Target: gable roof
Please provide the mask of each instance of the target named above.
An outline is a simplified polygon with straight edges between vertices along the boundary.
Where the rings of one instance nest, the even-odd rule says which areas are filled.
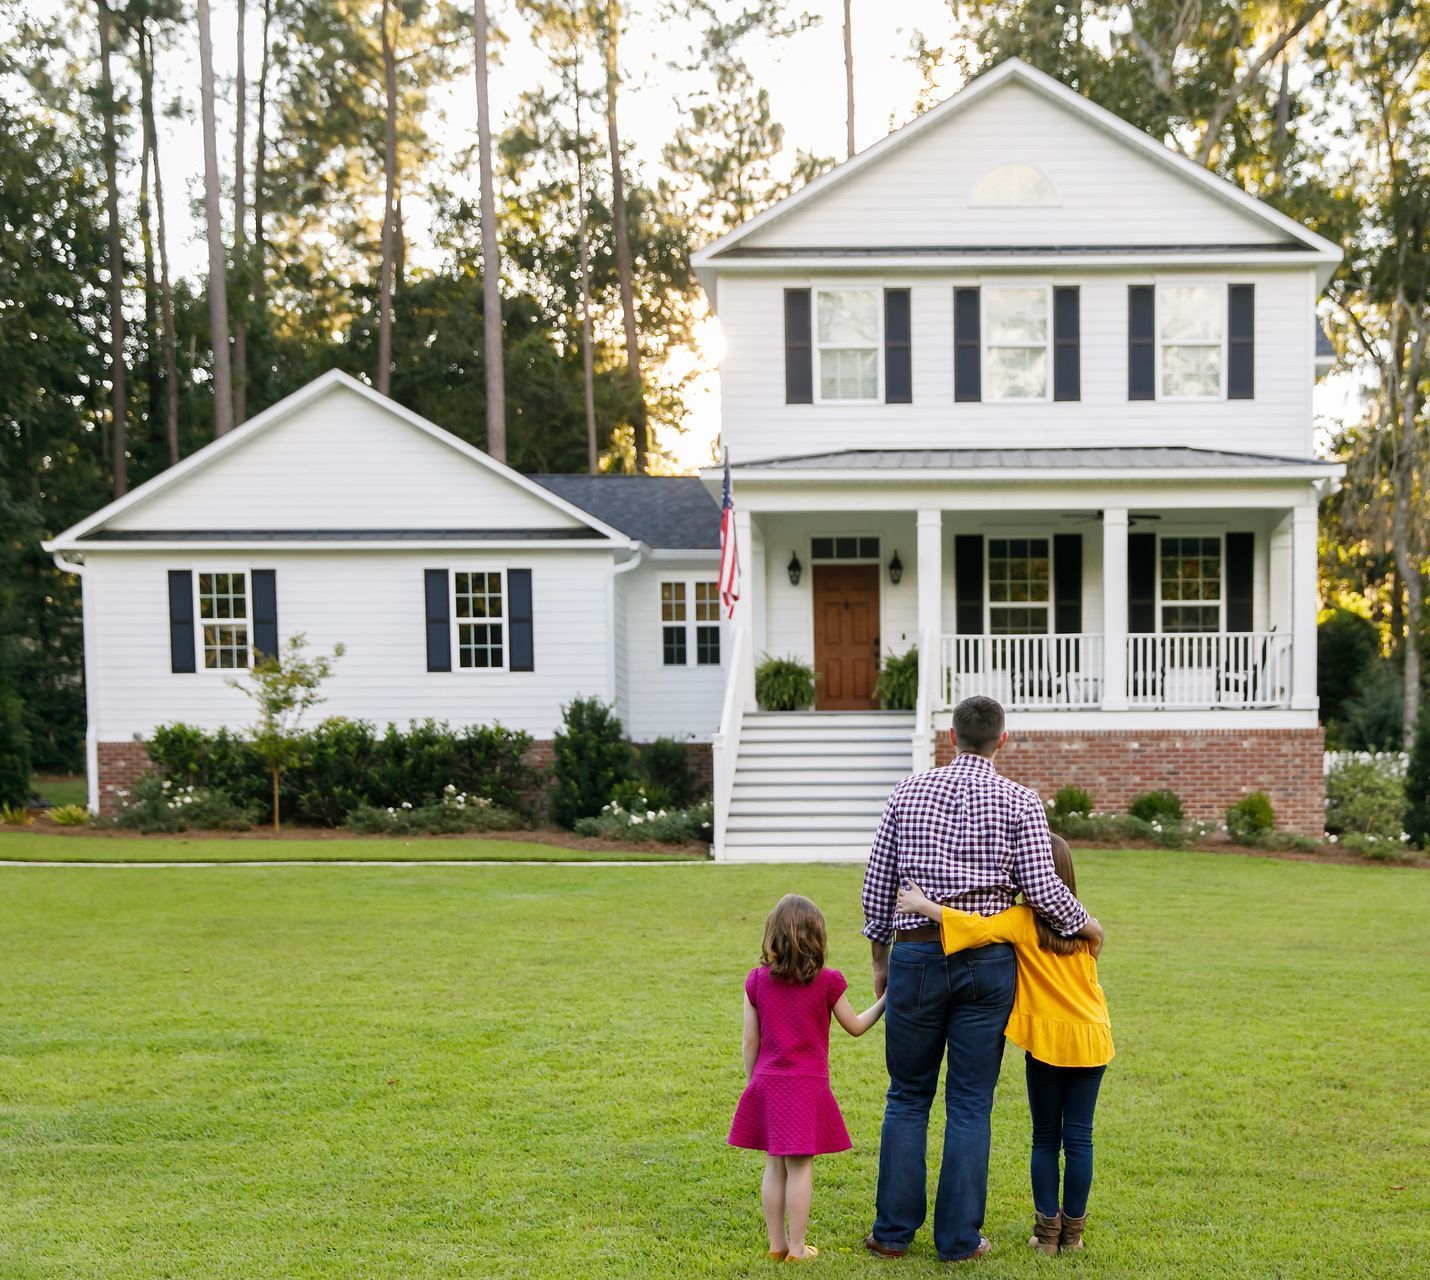
[[[774,256],[741,247],[752,236],[835,189],[979,101],[1004,84],[1016,82],[1086,122],[1147,159],[1240,211],[1287,243],[1290,252],[1321,264],[1326,276],[1341,256],[1341,249],[1325,239],[1022,60],[1013,57],[981,75],[956,94],[692,255],[692,262],[713,297],[712,283],[722,269],[740,267],[742,257],[754,257],[767,267]],[[836,260],[859,252],[858,248],[825,250],[820,256]],[[1258,245],[1254,249],[1277,251],[1284,257],[1289,250],[1281,245]],[[997,246],[984,246],[980,252],[984,262],[997,253]],[[1128,247],[1128,253],[1151,257],[1147,247]],[[956,257],[965,251],[958,246],[947,246],[947,256]],[[1215,251],[1219,246],[1195,246],[1198,252]],[[894,245],[885,254],[896,258],[901,251]],[[1069,253],[1069,247],[1058,247],[1059,256]],[[1254,246],[1232,246],[1247,251]],[[1193,246],[1175,246],[1189,252]]]
[[[699,477],[631,475],[547,474],[531,476],[533,480],[563,497],[576,506],[653,549],[718,550],[719,544],[720,508]]]
[[[110,547],[126,541],[145,542],[261,539],[265,530],[146,530],[138,525],[146,505],[270,433],[275,427],[338,391],[355,394],[521,494],[534,513],[547,515],[539,524],[523,521],[523,528],[468,530],[474,538],[491,541],[496,534],[511,535],[507,540],[528,540],[535,528],[548,535],[556,527],[568,527],[571,540],[598,546],[614,542],[623,547],[630,545],[630,537],[596,517],[347,374],[332,369],[243,424],[43,544],[47,551],[80,550],[99,541]],[[295,544],[351,539],[361,533],[367,541],[400,541],[411,536],[412,530],[372,528],[320,529],[292,528],[286,531]],[[128,530],[105,528],[121,517]],[[354,511],[357,520],[370,521],[372,512]],[[439,540],[443,531],[435,528],[431,537]]]

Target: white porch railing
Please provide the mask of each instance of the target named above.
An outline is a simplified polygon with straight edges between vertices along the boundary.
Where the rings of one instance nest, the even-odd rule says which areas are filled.
[[[745,659],[745,651],[752,641],[746,627],[735,627],[733,632],[720,727],[712,739],[713,807],[713,851],[716,858],[722,857],[738,758],[745,709],[754,695],[749,673],[754,669]]]
[[[1292,682],[1292,636],[1271,631],[1265,632],[1132,635],[1127,638],[1128,705],[1141,708],[1192,709],[1217,707],[1258,708],[1289,706]]]
[[[1101,702],[1103,659],[1103,636],[1094,634],[1014,636],[944,636],[942,640],[942,671],[939,689],[941,707],[945,709],[972,695],[992,696],[1010,710],[1067,710],[1096,708]]]

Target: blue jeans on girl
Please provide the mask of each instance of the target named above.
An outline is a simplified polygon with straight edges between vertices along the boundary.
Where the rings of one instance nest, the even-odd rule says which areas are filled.
[[[1026,1083],[1032,1122],[1031,1182],[1035,1210],[1047,1218],[1061,1211],[1067,1216],[1079,1218],[1085,1215],[1093,1174],[1093,1121],[1098,1093],[1106,1067],[1056,1067],[1026,1054]],[[1061,1201],[1059,1195],[1059,1149],[1064,1155]]]

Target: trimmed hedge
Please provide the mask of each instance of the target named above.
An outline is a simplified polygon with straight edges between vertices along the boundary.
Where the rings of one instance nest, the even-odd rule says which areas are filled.
[[[411,722],[404,731],[391,723],[380,733],[371,722],[330,719],[305,732],[303,760],[283,775],[280,802],[286,817],[303,824],[338,827],[358,807],[400,807],[404,802],[419,805],[439,800],[449,784],[466,794],[488,799],[497,807],[527,814],[540,780],[523,758],[531,743],[530,735],[495,725],[456,728],[431,720]],[[240,807],[271,818],[271,780],[267,767],[244,736],[224,728],[211,733],[182,723],[158,727],[145,745],[159,770],[176,782],[224,792]]]

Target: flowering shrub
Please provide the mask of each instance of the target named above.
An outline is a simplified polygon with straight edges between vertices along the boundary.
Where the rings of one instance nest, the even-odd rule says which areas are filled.
[[[713,806],[707,801],[683,810],[650,807],[642,792],[629,809],[614,800],[605,805],[599,815],[578,820],[574,830],[580,835],[615,840],[638,840],[672,844],[709,842],[713,837]]]
[[[469,795],[450,783],[444,787],[441,799],[415,806],[406,801],[390,806],[360,805],[350,812],[345,824],[349,830],[362,834],[426,835],[431,834],[453,834],[518,829],[524,822],[516,812],[497,805],[488,797]]]
[[[185,831],[190,829],[247,830],[254,824],[254,812],[238,805],[221,789],[184,785],[147,773],[137,780],[131,792],[118,792],[124,806],[111,820],[112,826],[148,833]]]
[[[1326,777],[1326,831],[1335,837],[1343,837],[1354,834],[1377,840],[1391,840],[1398,844],[1405,827],[1406,803],[1405,782],[1406,758],[1402,753],[1361,753],[1327,753],[1328,769]]]
[[[1169,849],[1178,849],[1199,843],[1217,832],[1217,824],[1193,822],[1162,816],[1145,819],[1126,814],[1091,813],[1087,814],[1072,813],[1064,814],[1052,809],[1049,814],[1050,828],[1070,841],[1083,840],[1114,842],[1125,840],[1144,841]]]

